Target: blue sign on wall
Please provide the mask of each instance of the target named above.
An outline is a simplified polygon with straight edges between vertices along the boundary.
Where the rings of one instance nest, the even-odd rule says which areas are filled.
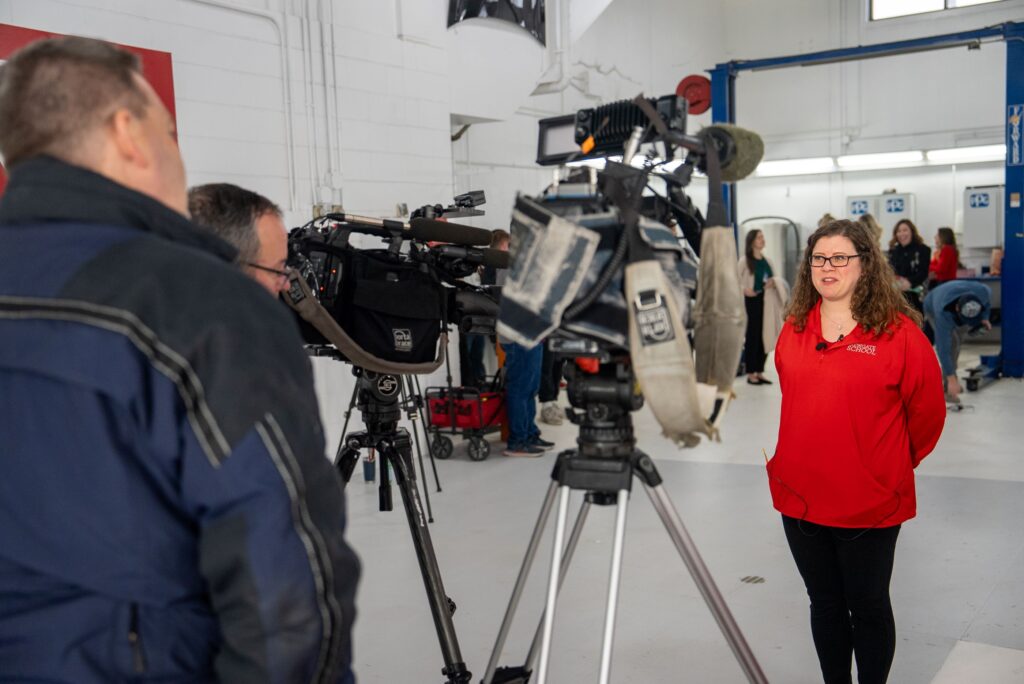
[[[855,200],[850,203],[850,213],[855,216],[864,214],[868,213],[868,201],[862,200]]]
[[[1024,105],[1020,104],[1008,106],[1007,123],[1007,149],[1006,166],[1019,166],[1024,165],[1024,149],[1022,149],[1022,125],[1024,125]]]
[[[990,206],[990,197],[988,193],[973,193],[969,195],[969,206],[972,208],[984,208]]]
[[[905,202],[903,198],[886,199],[886,213],[903,213],[905,209]]]

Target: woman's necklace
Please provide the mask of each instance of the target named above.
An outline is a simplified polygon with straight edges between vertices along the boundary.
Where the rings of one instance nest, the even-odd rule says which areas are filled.
[[[839,322],[833,319],[822,311],[822,316],[835,326],[837,336],[838,335],[843,335],[843,330],[847,324]]]

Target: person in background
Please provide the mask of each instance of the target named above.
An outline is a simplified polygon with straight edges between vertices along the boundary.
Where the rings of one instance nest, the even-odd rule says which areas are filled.
[[[830,213],[826,212],[818,221],[817,226],[819,228],[829,224],[836,220],[834,216]]]
[[[767,356],[763,339],[765,289],[774,287],[772,266],[763,253],[765,245],[764,235],[762,231],[755,229],[748,232],[745,239],[745,255],[740,260],[738,266],[740,281],[744,291],[747,316],[747,324],[744,351],[744,362],[748,384],[757,385],[773,384],[763,374],[765,362]]]
[[[875,239],[880,246],[884,234],[884,230],[871,213],[863,213],[857,220],[857,222],[864,226]]]
[[[953,229],[946,227],[938,228],[935,238],[935,250],[932,260],[929,265],[929,277],[932,286],[956,279],[959,262],[959,254]]]
[[[563,424],[565,417],[564,411],[557,401],[561,384],[565,357],[558,357],[550,351],[545,342],[543,354],[540,385],[538,399],[541,404],[541,419],[545,424],[554,425],[559,425]]]
[[[908,302],[919,312],[923,312],[922,292],[928,277],[928,270],[931,257],[931,250],[924,242],[915,224],[910,219],[901,219],[894,228],[890,242],[888,256],[890,264],[896,276],[896,285]]]
[[[766,466],[774,507],[781,513],[785,536],[809,597],[811,632],[825,683],[851,683],[851,656],[856,658],[859,683],[880,684],[887,680],[896,647],[895,624],[889,592],[897,539],[902,524],[916,515],[914,469],[933,449],[940,437],[946,414],[937,361],[918,324],[919,315],[892,285],[894,276],[873,234],[856,222],[841,219],[816,230],[809,238],[793,293],[788,319],[776,345],[775,361],[783,397],[776,453]]]
[[[491,340],[491,336],[471,333],[466,335],[467,355],[470,370],[466,384],[483,388],[487,376],[484,362],[484,358],[486,346]],[[504,283],[508,270],[485,265],[479,268],[480,285],[485,286],[499,286]],[[508,232],[498,228],[492,232],[489,248],[508,252],[510,236]]]
[[[554,447],[554,443],[544,440],[536,423],[537,399],[540,386],[545,342],[529,348],[498,337],[505,356],[504,368],[508,431],[507,447],[503,453],[509,457],[537,457]],[[509,249],[509,233],[501,231],[500,242],[494,248]],[[508,272],[499,272],[503,278]]]
[[[967,280],[957,280],[941,284],[931,289],[923,301],[924,312],[934,332],[935,349],[941,366],[947,402],[957,404],[962,390],[956,374],[960,350],[965,334],[982,327],[990,331],[991,293],[987,286],[979,282]]]
[[[236,249],[189,221],[185,174],[173,119],[131,53],[99,40],[70,37],[36,41],[16,52],[0,69],[0,151],[11,176],[0,205],[0,404],[0,456],[0,680],[100,684],[110,682],[353,682],[351,641],[359,563],[344,537],[345,501],[340,476],[326,457],[310,365],[292,317],[233,265]]]
[[[194,222],[216,234],[238,250],[236,261],[245,272],[275,297],[288,288],[288,273],[285,269],[288,253],[286,230],[279,207],[265,197],[231,184],[219,183],[198,186],[191,189],[188,196],[190,213]]]

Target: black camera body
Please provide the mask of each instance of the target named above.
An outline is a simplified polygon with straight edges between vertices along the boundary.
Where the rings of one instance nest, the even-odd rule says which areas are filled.
[[[436,359],[440,334],[452,324],[465,332],[493,333],[498,307],[496,293],[464,283],[461,279],[473,273],[484,261],[483,250],[457,245],[440,244],[432,246],[397,229],[383,248],[365,249],[352,245],[352,233],[361,232],[361,226],[352,224],[351,217],[327,215],[290,231],[288,263],[306,282],[318,303],[357,345],[372,356],[385,362],[405,364],[424,364]],[[299,317],[300,330],[306,343],[313,347],[324,347],[332,343],[318,328]],[[380,235],[379,227],[374,226],[371,234]]]

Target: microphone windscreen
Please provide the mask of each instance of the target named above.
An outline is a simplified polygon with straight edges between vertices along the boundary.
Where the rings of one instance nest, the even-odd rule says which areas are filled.
[[[508,269],[511,260],[509,251],[489,248],[482,251],[483,259],[483,264],[498,269]]]
[[[473,246],[485,246],[490,244],[491,232],[487,230],[450,222],[424,218],[415,218],[410,221],[410,233],[416,239],[429,242],[441,242],[460,245]]]
[[[723,124],[710,125],[706,130],[725,135],[733,141],[735,150],[734,156],[728,163],[724,163],[721,169],[722,180],[726,182],[733,182],[747,177],[756,169],[764,154],[764,144],[762,139],[756,132],[731,124]]]

